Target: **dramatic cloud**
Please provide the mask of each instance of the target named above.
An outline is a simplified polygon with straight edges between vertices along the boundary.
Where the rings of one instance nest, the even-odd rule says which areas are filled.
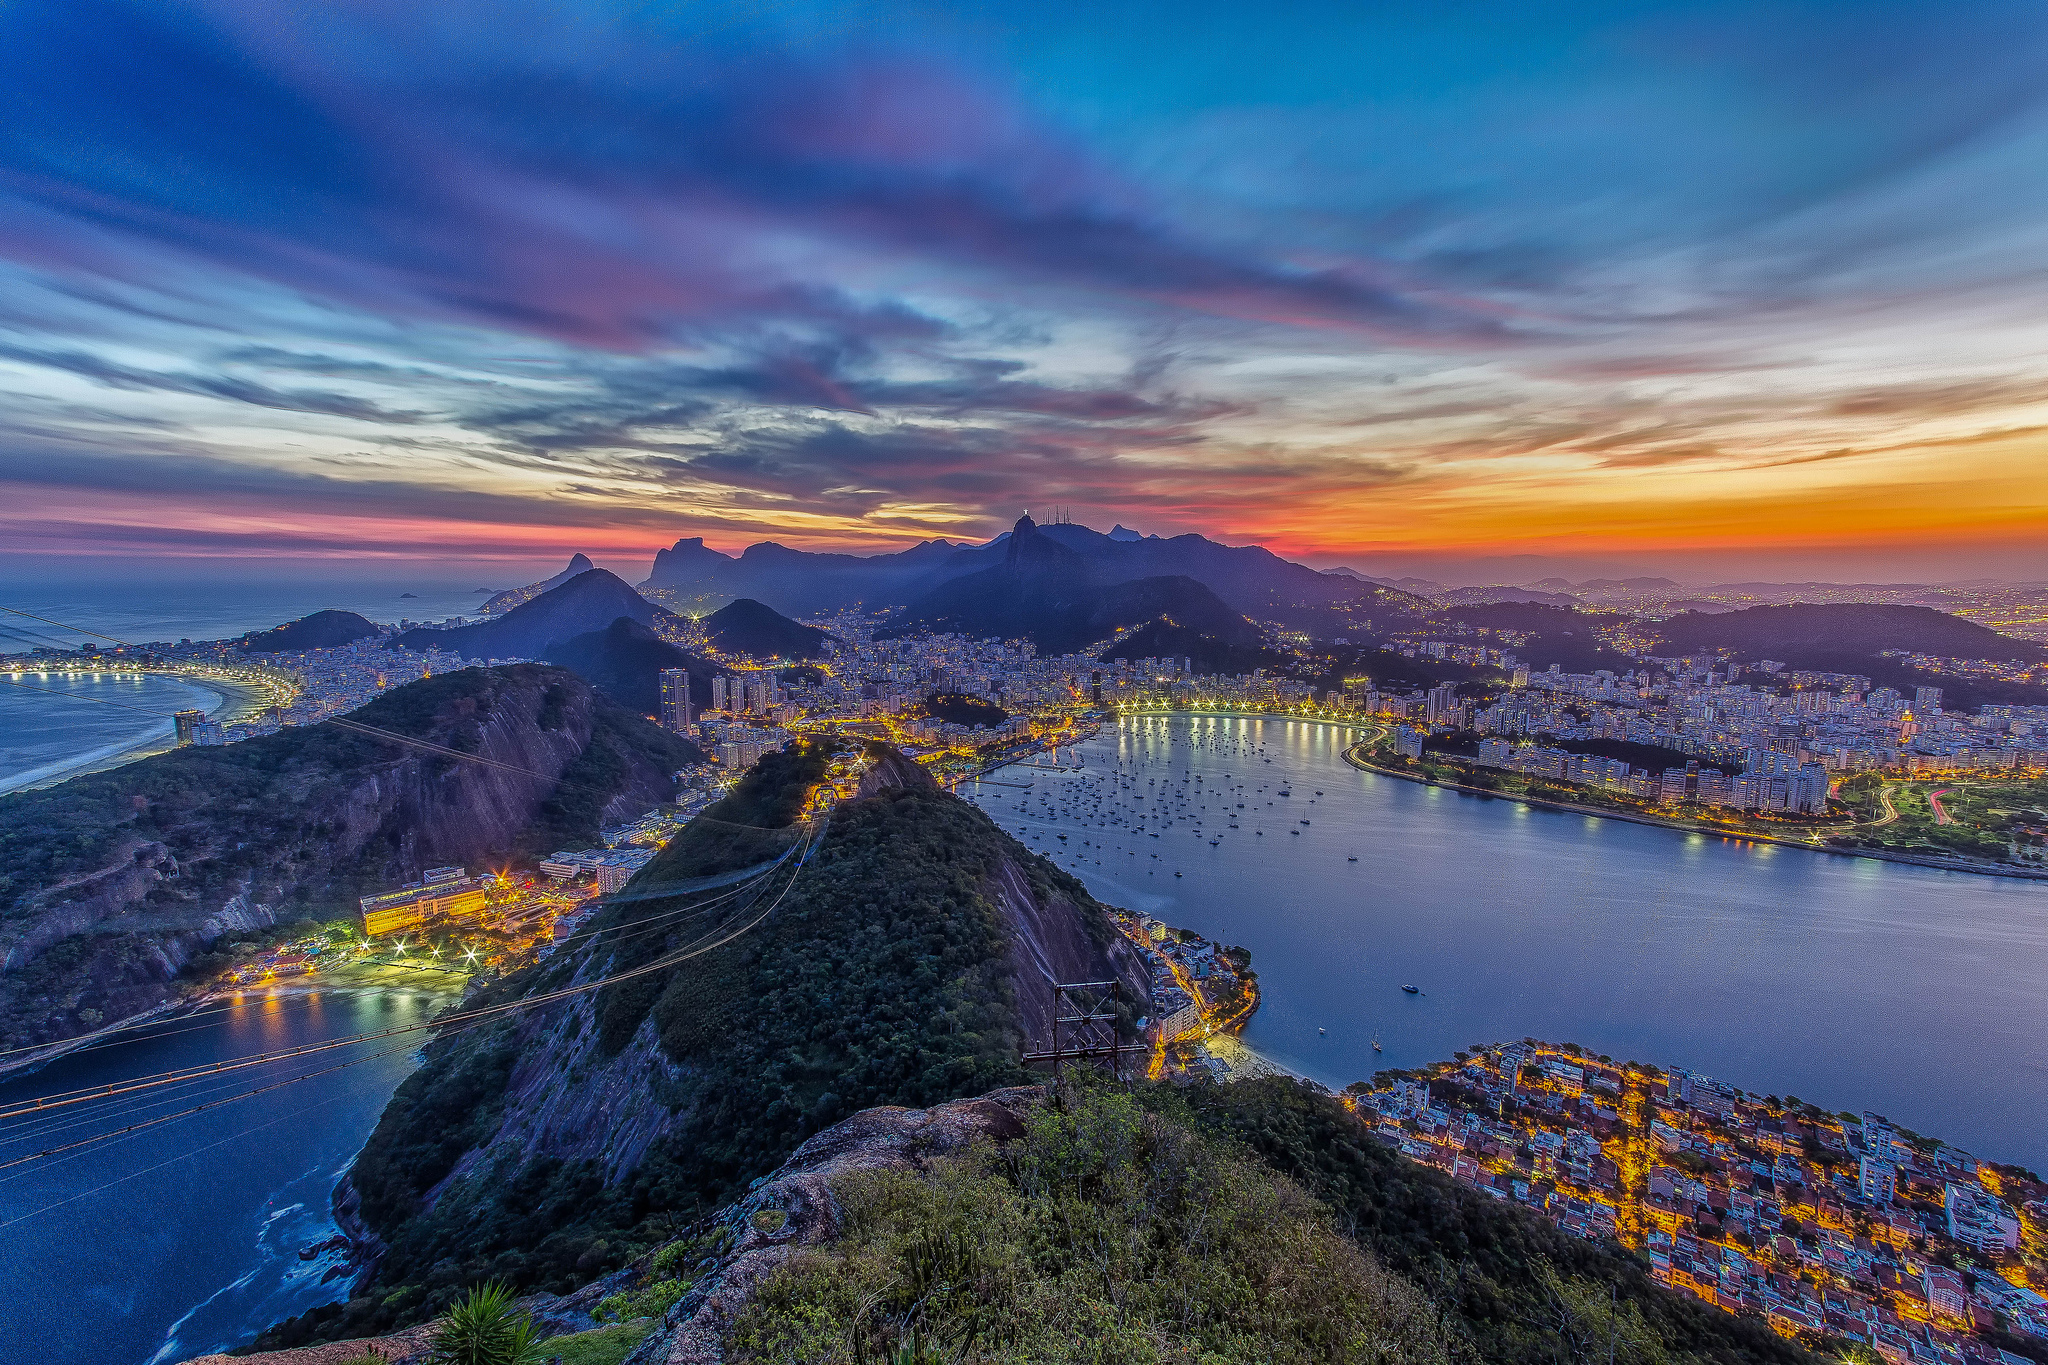
[[[932,534],[983,535],[1028,503],[1245,537],[1316,556],[1423,547],[1872,545],[1968,532],[1973,515],[2022,537],[2048,529],[2038,428],[2048,421],[2039,255],[2048,245],[2048,119],[2038,82],[2048,19],[2031,7],[1642,6],[1562,17],[1485,3],[1454,25],[1343,6],[1169,23],[1148,9],[690,6],[18,0],[0,10],[0,415],[1,532],[53,550],[177,553],[648,550],[683,533],[881,547]]]

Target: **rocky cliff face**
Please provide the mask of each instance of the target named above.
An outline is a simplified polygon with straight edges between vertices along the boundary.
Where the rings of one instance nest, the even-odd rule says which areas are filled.
[[[755,1287],[800,1250],[828,1243],[840,1234],[843,1217],[832,1182],[859,1172],[923,1169],[931,1160],[961,1153],[977,1140],[1004,1142],[1021,1135],[1029,1109],[1044,1098],[1042,1086],[1006,1089],[924,1110],[886,1107],[862,1111],[804,1143],[774,1173],[755,1182],[745,1196],[719,1211],[709,1224],[724,1235],[706,1238],[721,1250],[697,1267],[691,1291],[672,1306],[622,1365],[711,1365],[724,1360],[723,1341],[732,1321],[752,1299]],[[239,1356],[207,1355],[184,1365],[223,1365],[246,1360],[258,1365],[341,1365],[372,1353],[392,1365],[419,1365],[431,1355],[435,1326],[426,1323],[398,1333]],[[535,1294],[519,1304],[552,1336],[587,1331],[597,1325],[592,1313],[606,1295],[636,1287],[648,1278],[644,1266],[614,1272],[565,1295]]]
[[[804,864],[765,878],[759,888],[698,914],[711,896],[663,898],[659,887],[772,857],[772,809],[792,812],[823,767],[801,756],[777,755],[669,847],[582,947],[500,989],[535,995],[653,965],[658,970],[430,1047],[428,1064],[402,1087],[338,1197],[360,1213],[383,1261],[351,1324],[384,1325],[366,1306],[381,1293],[457,1264],[515,1278],[523,1287],[565,1289],[644,1242],[648,1223],[703,1217],[836,1119],[876,1104],[925,1107],[1027,1079],[1018,1057],[1049,1037],[1052,981],[1122,979],[1127,1019],[1149,1012],[1145,967],[1076,882],[1008,838],[974,807],[936,788],[918,765],[886,752],[870,764],[859,794],[835,809]],[[669,966],[672,954],[773,901],[774,913],[731,943]]]
[[[60,1040],[143,1012],[170,999],[177,974],[219,940],[291,919],[353,916],[356,897],[403,883],[430,865],[479,863],[594,835],[599,822],[638,812],[672,794],[671,772],[698,756],[691,747],[606,701],[565,670],[524,665],[452,674],[411,684],[354,713],[352,720],[490,760],[486,767],[325,725],[299,728],[221,748],[180,750],[0,803],[0,1046]]]
[[[843,1216],[833,1182],[860,1172],[922,1170],[931,1159],[961,1154],[977,1141],[1004,1142],[1023,1134],[1029,1109],[1045,1095],[1041,1087],[1015,1087],[922,1110],[888,1107],[866,1110],[804,1143],[783,1165],[715,1219],[730,1234],[729,1250],[702,1276],[622,1365],[722,1365],[726,1335],[761,1283],[800,1250],[829,1243],[841,1235]]]

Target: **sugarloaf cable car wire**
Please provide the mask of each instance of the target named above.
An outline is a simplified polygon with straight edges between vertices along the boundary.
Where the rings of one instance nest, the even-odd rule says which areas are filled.
[[[805,849],[811,837],[810,831],[805,831],[773,862],[741,871],[758,874],[719,897],[624,925],[596,928],[566,937],[558,946],[584,941],[608,933],[618,933],[617,943],[638,937],[669,920],[700,915],[718,905],[762,888],[769,876]],[[11,1110],[0,1110],[0,1120],[18,1113],[52,1109],[75,1096],[85,1098],[126,1093],[129,1088],[118,1082],[105,1086],[95,1086],[44,1097],[41,1105],[21,1105]],[[138,1079],[172,1085],[184,1077],[204,1077],[218,1074],[230,1064],[225,1062],[161,1073]],[[235,1070],[246,1064],[262,1064],[301,1055],[300,1050],[289,1049],[275,1053],[252,1054],[243,1059],[231,1059]],[[318,1048],[346,1045],[353,1041],[367,1041],[392,1035],[390,1031],[372,1032],[308,1046]],[[636,899],[664,898],[686,893],[698,884],[696,878],[676,890],[654,888]],[[403,1027],[422,1028],[434,1026],[431,1022]],[[443,1016],[444,1022],[468,1016]],[[621,929],[637,932],[619,933]]]
[[[159,1094],[158,1089],[142,1092],[157,1098],[142,1098],[131,1095],[125,1105],[116,1106],[111,1112],[104,1108],[84,1110],[82,1116],[70,1122],[57,1122],[59,1115],[79,1113],[76,1109],[53,1106],[28,1111],[27,1122],[0,1128],[0,1142],[18,1142],[31,1136],[44,1136],[105,1122],[110,1118],[144,1111],[162,1104],[175,1102],[184,1096]],[[682,911],[654,917],[616,928],[630,928],[636,932],[622,934],[611,940],[608,946],[644,937],[649,932],[673,932],[672,926],[649,929],[643,927],[681,915],[701,915],[711,906],[734,899],[751,891],[758,897],[765,892],[766,873],[753,881],[709,902],[687,907]],[[160,1089],[174,1092],[188,1085],[197,1085],[220,1078],[221,1073],[208,1068],[189,1075],[183,1080],[166,1081]],[[585,939],[614,931],[601,929],[572,937]],[[766,870],[771,873],[785,859],[779,859]],[[84,1092],[88,1099],[92,1098],[98,1087]],[[13,1177],[0,1177],[1,1185]],[[573,939],[563,939],[561,945],[569,944]],[[38,1114],[42,1115],[42,1122],[35,1121]],[[203,1025],[208,1029],[220,1025]],[[334,1040],[345,1044],[350,1040]],[[217,1084],[214,1089],[225,1088]]]
[[[372,1041],[478,1021],[545,1005],[657,971],[724,945],[754,927],[778,906],[801,875],[816,839],[810,839],[794,873],[768,908],[735,931],[708,943],[704,939],[641,966],[525,999],[338,1039],[163,1073],[19,1102],[0,1111],[0,1121],[144,1091],[196,1078],[238,1071]],[[718,934],[722,925],[706,936]]]
[[[204,1096],[215,1096],[241,1082],[241,1078],[230,1077],[210,1089],[135,1103],[114,1113],[91,1113],[75,1122],[44,1129],[29,1128],[0,1134],[0,1140],[13,1147],[30,1140],[45,1141],[56,1134],[111,1121],[124,1126],[108,1128],[80,1139],[0,1161],[0,1172],[41,1160],[45,1167],[58,1165],[86,1154],[82,1149],[105,1143],[115,1142],[166,1123],[175,1122],[225,1104],[378,1059],[414,1050],[414,1044],[408,1041],[396,1047],[276,1081],[240,1093],[193,1104],[189,1102]],[[177,1112],[140,1118],[148,1109],[175,1103],[187,1103],[188,1107]],[[0,1175],[0,1186],[31,1176],[35,1171],[19,1170],[10,1175]]]
[[[613,794],[609,790],[563,777],[548,774],[408,736],[341,717],[326,717],[317,722],[370,737],[431,752],[438,755],[535,778],[542,781],[608,796]],[[0,679],[1,683],[75,700],[117,707],[172,720],[175,714],[155,709],[28,683],[13,679]],[[765,829],[769,827],[735,825],[740,828]]]
[[[739,938],[764,921],[777,908],[802,875],[802,862],[769,906],[742,925],[720,934],[721,927],[689,947],[637,968],[497,1008],[470,1012],[468,1016],[438,1021],[442,1028],[459,1021],[458,1034],[483,1024],[489,1018],[514,1011],[538,1007],[647,974],[712,951]],[[0,1162],[2,1171],[126,1136],[245,1099],[411,1049],[410,1043],[369,1056],[350,1059],[325,1068],[271,1083],[179,1111]],[[433,1023],[385,1032],[382,1037],[437,1026]],[[301,1049],[298,1056],[325,1048]]]
[[[238,1007],[230,1002],[200,1007],[183,1013],[150,1014],[124,1020],[94,1032],[65,1039],[0,1049],[0,1058],[56,1048],[66,1048],[62,1053],[52,1054],[52,1062],[60,1056],[82,1056],[137,1042],[226,1026],[231,1021],[225,1020],[182,1028],[148,1032],[154,1025],[186,1022],[234,1012]],[[316,992],[277,1002],[280,1008],[304,1008],[318,997]],[[6,1083],[6,1077],[0,1074],[0,1084]]]
[[[115,1178],[0,1222],[1,1230],[140,1177],[148,1175],[208,1150],[240,1140],[265,1129],[337,1102],[339,1095],[320,1100],[294,1111],[251,1126],[231,1135],[175,1155],[148,1167]]]
[[[16,608],[0,605],[0,610],[32,619],[78,634],[89,635],[108,640],[125,648],[132,647],[129,642],[102,632],[72,625]]]

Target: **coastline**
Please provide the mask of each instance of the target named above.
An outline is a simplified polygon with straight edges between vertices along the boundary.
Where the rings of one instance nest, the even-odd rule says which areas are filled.
[[[0,781],[0,795],[44,789],[75,778],[109,770],[176,748],[174,736],[158,725],[137,736],[113,742]],[[208,718],[226,725],[243,722],[261,713],[270,702],[262,687],[207,675],[173,670],[126,668],[95,671],[170,678],[212,692],[219,700],[207,710]]]
[[[1537,808],[1743,842],[1770,844],[1811,853],[1861,858],[1954,872],[2019,880],[2048,881],[2048,873],[1884,850],[1826,845],[1763,834],[1744,833],[1651,816],[1486,789],[1382,767],[1359,757],[1360,744],[1344,750],[1343,759],[1355,769],[1472,796],[1515,802]]]
[[[2012,868],[1960,859],[1867,848],[1851,848],[1813,843],[1766,834],[1737,832],[1634,812],[1627,812],[1486,789],[1382,767],[1358,757],[1359,743],[1344,749],[1342,759],[1355,769],[1468,795],[1517,802],[1532,807],[1736,841],[1768,844],[1807,852],[1859,858],[1944,871],[2025,881],[2048,881],[2048,871]],[[1256,711],[1159,709],[1132,712],[1128,715],[1225,715],[1242,718],[1295,721],[1358,730],[1386,728],[1373,722]]]
[[[17,1058],[0,1058],[0,1081],[17,1080],[74,1053],[148,1027],[198,1015],[214,1005],[238,996],[299,996],[376,991],[400,986],[460,998],[472,978],[422,973],[391,980],[333,981],[318,975],[282,979],[259,987],[245,984],[210,988],[195,996],[165,1002],[94,1031],[42,1045]]]

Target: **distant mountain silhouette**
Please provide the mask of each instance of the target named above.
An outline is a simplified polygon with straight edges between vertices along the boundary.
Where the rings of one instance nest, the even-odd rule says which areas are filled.
[[[1679,654],[1732,648],[1742,659],[1772,658],[1800,666],[1825,667],[1808,661],[1849,656],[1876,657],[1886,650],[1904,650],[1946,657],[2035,662],[2048,657],[2048,646],[2009,636],[1933,608],[1898,604],[1847,603],[1757,606],[1734,612],[1687,612],[1664,620],[1656,628],[1670,651]]]
[[[1594,591],[1624,589],[1634,591],[1656,591],[1663,592],[1679,590],[1682,585],[1670,579],[1661,577],[1632,577],[1620,579],[1588,579],[1576,585],[1577,589],[1583,591]],[[1540,583],[1533,586],[1544,586]]]
[[[791,616],[816,616],[859,604],[870,609],[919,601],[947,584],[1005,563],[1012,532],[977,547],[932,540],[895,555],[812,554],[771,543],[753,545],[736,558],[705,547],[700,538],[685,539],[659,554],[644,589],[666,592],[678,605],[707,606],[740,597],[751,597]],[[1078,555],[1091,581],[1106,583],[1170,576],[1193,578],[1237,612],[1258,618],[1304,623],[1334,606],[1364,606],[1390,620],[1428,611],[1428,604],[1412,594],[1360,577],[1326,574],[1282,559],[1258,546],[1231,547],[1191,534],[1168,538],[1141,536],[1120,526],[1108,536],[1077,524],[1033,525],[1038,535]]]
[[[656,635],[651,629],[628,616],[620,616],[602,630],[589,632],[547,645],[542,657],[577,674],[620,704],[644,714],[655,714],[660,700],[659,672],[670,667],[689,670],[693,707],[707,708],[711,700],[710,677],[720,670]]]
[[[506,590],[491,597],[478,609],[482,613],[488,615],[506,612],[564,584],[594,567],[591,560],[581,552],[574,554],[564,570],[550,578],[525,587]]]
[[[1598,633],[1601,624],[1622,619],[1613,613],[1519,600],[1506,600],[1448,606],[1439,619],[1520,632],[1528,638],[1510,651],[1539,672],[1555,664],[1567,672],[1586,673],[1605,668],[1618,673],[1638,668],[1637,661],[1604,645]]]
[[[252,633],[244,638],[242,647],[249,652],[268,653],[339,647],[354,641],[378,636],[382,632],[376,624],[356,613],[328,608],[264,632]]]
[[[604,628],[623,615],[645,626],[672,615],[651,604],[611,572],[593,568],[490,621],[453,629],[415,629],[400,636],[395,643],[406,649],[440,648],[474,658],[540,658],[552,643]]]
[[[828,636],[825,631],[796,622],[756,600],[742,597],[704,618],[700,624],[707,639],[721,652],[761,658],[811,659],[819,655]]]
[[[1192,628],[1157,620],[1146,624],[1096,656],[1105,663],[1119,657],[1133,661],[1148,657],[1189,658],[1196,673],[1249,673],[1259,668],[1277,669],[1291,662],[1289,655],[1251,643],[1230,643]]]
[[[641,588],[665,591],[692,608],[751,598],[791,616],[817,616],[860,604],[872,608],[904,604],[927,584],[948,577],[960,556],[974,554],[970,547],[941,540],[927,541],[899,553],[871,556],[810,553],[766,541],[749,547],[736,558],[706,547],[701,538],[688,538],[657,554],[650,575]]]
[[[1201,583],[1182,574],[1104,580],[1102,567],[1049,533],[1086,529],[1067,526],[1039,527],[1027,516],[1017,523],[1005,544],[1002,563],[943,584],[898,613],[879,634],[886,637],[925,631],[1032,640],[1043,653],[1069,653],[1127,628],[1159,620],[1229,644],[1257,645],[1259,630]]]
[[[1576,604],[1579,600],[1568,592],[1555,592],[1508,585],[1469,586],[1450,590],[1439,595],[1437,600],[1443,605],[1457,605],[1495,603],[1532,603],[1568,607]]]

